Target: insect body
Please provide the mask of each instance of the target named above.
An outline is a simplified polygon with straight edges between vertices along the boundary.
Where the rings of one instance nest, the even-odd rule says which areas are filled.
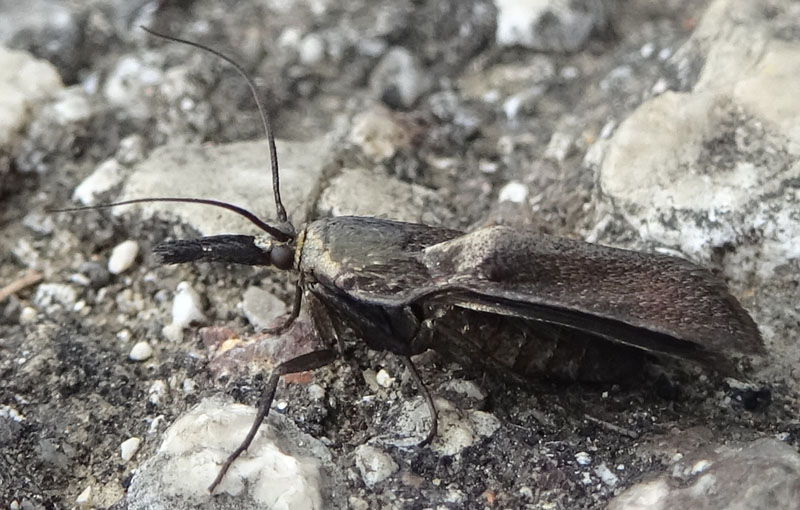
[[[315,220],[294,231],[280,200],[277,158],[268,120],[249,77],[232,60],[199,44],[153,33],[158,36],[200,47],[226,59],[247,79],[262,117],[270,146],[278,226],[269,225],[242,208],[213,200],[175,197],[137,199],[107,206],[153,201],[200,203],[224,208],[246,217],[268,236],[225,235],[165,242],[153,250],[163,263],[174,264],[202,259],[272,267],[295,272],[298,283],[292,314],[283,326],[271,330],[278,333],[293,322],[303,305],[313,307],[316,326],[329,337],[331,348],[305,354],[276,366],[268,380],[255,421],[243,443],[228,457],[210,488],[212,493],[236,458],[246,450],[269,410],[281,375],[320,367],[333,361],[342,332],[350,331],[371,348],[395,353],[406,363],[434,418],[425,444],[436,432],[436,409],[408,357],[431,348],[463,363],[484,365],[521,379],[541,375],[572,379],[605,380],[616,378],[638,366],[638,357],[647,352],[703,362],[721,368],[729,355],[757,353],[763,349],[757,326],[720,280],[705,269],[679,258],[617,249],[498,226],[465,233],[444,228],[366,217],[341,217]]]
[[[430,347],[451,352],[448,342],[437,342],[433,333],[453,321],[444,316],[479,312],[547,323],[559,330],[575,330],[624,345],[660,354],[711,362],[727,353],[754,353],[760,349],[760,337],[756,325],[719,279],[701,267],[678,258],[619,249],[503,227],[489,227],[467,234],[441,228],[372,218],[342,217],[315,221],[304,229],[298,241],[295,269],[307,276],[309,289],[338,314],[348,318],[348,322],[372,348],[388,350],[403,355],[417,354]],[[542,374],[560,375],[575,379],[603,379],[602,374],[582,373],[578,357],[571,366],[547,365],[547,356],[558,356],[556,343],[537,347]],[[493,355],[492,345],[482,345],[483,355]]]

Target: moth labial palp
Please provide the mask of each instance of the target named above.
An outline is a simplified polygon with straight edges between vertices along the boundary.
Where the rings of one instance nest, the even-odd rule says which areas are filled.
[[[467,233],[447,228],[369,217],[346,216],[313,220],[296,229],[288,219],[280,197],[277,156],[269,120],[249,75],[231,59],[203,45],[146,30],[155,36],[197,47],[225,59],[245,78],[256,101],[270,149],[273,190],[278,222],[271,225],[239,206],[207,199],[172,197],[143,198],[70,211],[144,202],[184,202],[222,208],[244,217],[265,233],[260,235],[226,235],[163,242],[153,249],[161,263],[174,264],[203,260],[271,267],[294,272],[297,283],[291,312],[283,324],[268,331],[275,334],[287,329],[298,317],[305,298],[317,304],[313,320],[318,330],[327,332],[329,346],[279,363],[268,378],[257,416],[242,443],[226,459],[208,490],[213,493],[239,455],[246,451],[270,409],[281,376],[326,366],[336,358],[335,343],[341,349],[341,332],[348,332],[371,348],[398,354],[428,406],[431,418],[430,430],[421,444],[428,444],[436,434],[437,418],[432,398],[409,358],[431,348],[460,363],[475,365],[522,379],[546,377],[588,381],[613,381],[641,368],[641,357],[647,353],[694,361],[728,372],[728,357],[764,352],[758,327],[721,280],[705,268],[676,257],[625,250],[504,227],[486,227]]]

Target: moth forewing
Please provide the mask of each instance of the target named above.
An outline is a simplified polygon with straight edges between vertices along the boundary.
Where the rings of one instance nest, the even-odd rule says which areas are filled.
[[[724,355],[755,354],[763,351],[761,336],[755,323],[720,279],[706,269],[680,258],[632,251],[502,227],[489,227],[425,248],[423,259],[433,285],[446,292],[450,301],[474,309],[538,320],[575,328],[636,347],[674,356],[703,359],[709,353]]]

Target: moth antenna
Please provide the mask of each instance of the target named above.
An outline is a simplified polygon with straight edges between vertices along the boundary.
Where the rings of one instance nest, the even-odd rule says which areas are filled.
[[[220,52],[214,49],[199,43],[160,33],[141,25],[141,29],[154,36],[167,40],[184,44],[198,48],[214,55],[225,61],[233,67],[243,78],[246,81],[261,117],[263,128],[268,141],[272,175],[272,180],[275,203],[279,222],[283,223],[287,223],[287,214],[280,197],[279,172],[276,146],[269,115],[262,104],[254,82],[245,70],[236,62],[231,58]]]
[[[216,200],[195,198],[167,197],[154,197],[150,198],[143,198],[90,206],[47,210],[48,213],[72,212],[79,211],[104,209],[119,206],[139,203],[156,202],[191,203],[209,205],[222,208],[235,213],[245,218],[262,230],[280,242],[285,242],[290,240],[294,237],[293,233],[288,233],[268,224],[260,219],[253,213],[239,206]]]

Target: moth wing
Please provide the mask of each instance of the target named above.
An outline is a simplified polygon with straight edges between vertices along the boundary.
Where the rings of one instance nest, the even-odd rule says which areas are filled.
[[[422,260],[430,277],[429,282],[416,298],[442,300],[468,308],[565,325],[640,348],[677,356],[698,358],[711,357],[715,354],[760,353],[763,349],[761,337],[756,324],[729,291],[724,283],[707,270],[683,259],[614,248],[503,227],[488,227],[423,249]]]

